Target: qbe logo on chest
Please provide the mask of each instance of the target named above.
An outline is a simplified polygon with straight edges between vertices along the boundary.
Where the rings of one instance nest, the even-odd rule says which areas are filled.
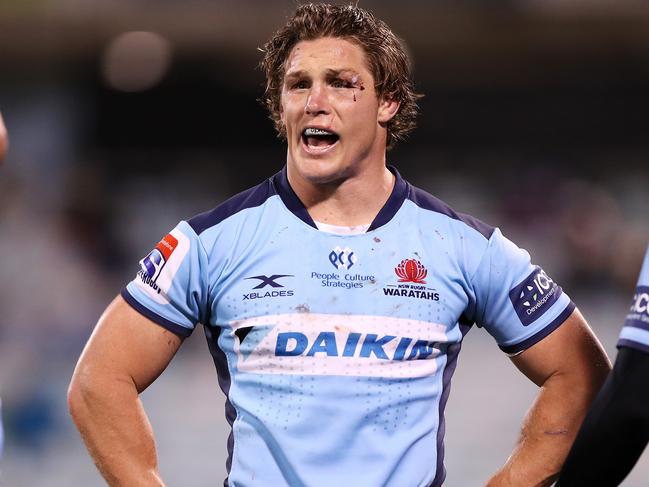
[[[536,266],[533,272],[522,282],[510,291],[509,296],[517,315],[524,326],[528,326],[545,313],[557,300],[562,293],[562,290],[540,267]]]

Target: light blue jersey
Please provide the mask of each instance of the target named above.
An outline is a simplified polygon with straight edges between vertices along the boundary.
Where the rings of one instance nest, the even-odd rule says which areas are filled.
[[[267,181],[232,198],[211,211],[180,223],[142,260],[138,275],[121,294],[140,313],[181,336],[187,336],[202,322],[226,400],[226,416],[231,425],[226,486],[440,486],[444,479],[444,409],[463,337],[474,323],[487,329],[503,351],[514,355],[538,342],[562,324],[575,308],[571,301],[543,270],[531,264],[529,255],[495,229],[471,217],[456,213],[441,201],[405,182],[393,168],[397,181],[389,199],[365,234],[341,235],[320,232],[289,185],[285,169]]]
[[[618,341],[618,347],[624,346],[634,348],[649,353],[649,245],[647,249],[630,310],[627,316]]]

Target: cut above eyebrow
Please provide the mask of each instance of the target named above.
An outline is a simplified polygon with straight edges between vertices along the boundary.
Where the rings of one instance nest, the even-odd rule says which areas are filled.
[[[356,70],[349,68],[344,68],[339,70],[327,69],[326,72],[328,76],[331,76],[348,75],[357,76],[360,81],[362,79],[360,75]]]

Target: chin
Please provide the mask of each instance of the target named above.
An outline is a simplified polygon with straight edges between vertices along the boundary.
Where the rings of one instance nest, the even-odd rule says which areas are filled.
[[[316,158],[308,157],[293,158],[293,167],[301,178],[313,184],[326,184],[338,181],[345,177],[345,169],[342,165],[337,157],[320,157]]]

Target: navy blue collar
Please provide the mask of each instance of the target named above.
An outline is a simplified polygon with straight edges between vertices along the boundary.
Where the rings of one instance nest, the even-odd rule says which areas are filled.
[[[394,174],[396,179],[392,193],[371,224],[368,231],[374,230],[384,225],[389,222],[401,207],[407,197],[409,190],[409,185],[401,176],[394,166],[388,166],[388,169]],[[285,205],[290,211],[307,224],[317,229],[317,227],[307,210],[290,185],[288,180],[286,165],[282,170],[273,176],[271,180],[275,190],[282,200]]]

